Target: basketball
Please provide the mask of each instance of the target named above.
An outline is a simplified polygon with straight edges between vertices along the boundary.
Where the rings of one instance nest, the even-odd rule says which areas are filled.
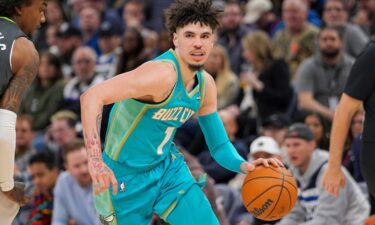
[[[242,188],[242,196],[243,204],[250,213],[257,218],[266,221],[270,221],[277,220],[288,214],[293,207],[297,199],[298,190],[296,181],[290,172],[286,168],[269,166],[271,167],[257,166],[255,170],[248,173],[244,181]]]

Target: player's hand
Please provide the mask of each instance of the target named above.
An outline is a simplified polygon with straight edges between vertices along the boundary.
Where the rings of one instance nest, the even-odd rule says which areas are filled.
[[[21,182],[14,182],[14,187],[12,190],[4,192],[3,193],[8,199],[19,204],[21,206],[25,205],[25,204],[31,200],[31,197],[26,195],[25,194],[25,184]]]
[[[260,158],[251,162],[243,162],[240,167],[242,172],[243,172],[246,174],[251,171],[253,171],[256,167],[261,165],[266,167],[270,167],[271,165],[277,167],[284,167],[284,165],[279,159],[275,158],[270,158],[266,159]]]
[[[375,225],[375,215],[371,215],[373,216],[368,217],[364,223],[363,225]]]
[[[337,197],[338,197],[340,188],[345,186],[345,177],[341,168],[341,167],[336,168],[332,167],[328,164],[328,165],[324,173],[322,183],[327,192]]]
[[[91,157],[93,158],[89,158],[88,167],[89,165],[89,171],[93,182],[94,192],[96,195],[106,190],[110,187],[110,184],[112,184],[113,194],[117,194],[118,186],[118,184],[114,174],[112,170],[103,162],[101,158],[95,157]]]

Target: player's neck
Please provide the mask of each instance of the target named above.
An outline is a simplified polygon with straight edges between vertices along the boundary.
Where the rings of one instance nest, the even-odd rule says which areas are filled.
[[[197,70],[191,70],[186,62],[183,61],[185,60],[182,60],[178,53],[176,53],[180,69],[181,74],[184,84],[188,84],[189,83],[194,79],[197,72]]]
[[[30,37],[31,34],[27,33],[25,30],[25,22],[21,17],[17,16],[13,16],[13,17],[8,18],[12,20],[11,21],[15,23],[24,33]]]

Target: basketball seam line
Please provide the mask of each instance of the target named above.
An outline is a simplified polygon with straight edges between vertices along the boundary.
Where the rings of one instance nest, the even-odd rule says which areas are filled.
[[[248,180],[245,181],[243,185],[244,185],[249,182],[257,179],[266,178],[279,179],[279,180],[282,178],[267,176],[262,176],[260,177],[252,178]],[[289,184],[296,189],[297,192],[298,188],[289,181],[284,181]]]
[[[270,169],[276,172],[281,172],[271,167],[267,167]],[[285,174],[285,176],[291,177],[295,177],[292,175]]]
[[[281,190],[280,190],[278,198],[275,204],[270,213],[267,213],[269,214],[265,217],[267,218],[269,217],[272,212],[273,212],[279,201],[283,190],[284,188],[284,169],[282,169],[282,176],[283,174],[282,183]]]
[[[288,189],[284,189],[287,191],[289,198],[289,211],[292,209],[291,204],[291,195],[289,190]]]
[[[255,197],[251,202],[247,204],[246,209],[248,207],[256,200],[262,195],[272,189],[276,187],[281,187],[281,185],[276,185],[272,186],[267,189]]]

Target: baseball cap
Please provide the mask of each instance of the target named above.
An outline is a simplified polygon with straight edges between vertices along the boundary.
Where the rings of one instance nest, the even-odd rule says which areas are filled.
[[[117,35],[121,35],[121,31],[119,27],[114,25],[112,22],[109,21],[105,21],[100,25],[98,33],[99,37],[108,37]]]
[[[275,155],[281,155],[281,152],[276,141],[272,138],[270,137],[262,136],[257,138],[251,143],[250,148],[250,153],[251,155],[256,153],[259,152],[264,152]]]
[[[314,140],[314,135],[308,126],[302,123],[295,123],[289,127],[285,135],[285,139],[288,138],[299,138],[308,141]]]
[[[277,128],[285,128],[289,126],[291,124],[290,119],[287,115],[281,114],[272,114],[272,115],[265,119],[263,123],[262,124],[263,127],[273,126]]]
[[[269,0],[249,0],[246,6],[246,14],[244,19],[245,23],[254,23],[266,12],[272,9],[273,6],[271,1]]]
[[[58,33],[57,31],[57,36],[60,37],[66,37],[77,36],[81,37],[82,35],[81,31],[78,29],[74,27],[73,27],[67,23],[63,23],[59,28]]]

